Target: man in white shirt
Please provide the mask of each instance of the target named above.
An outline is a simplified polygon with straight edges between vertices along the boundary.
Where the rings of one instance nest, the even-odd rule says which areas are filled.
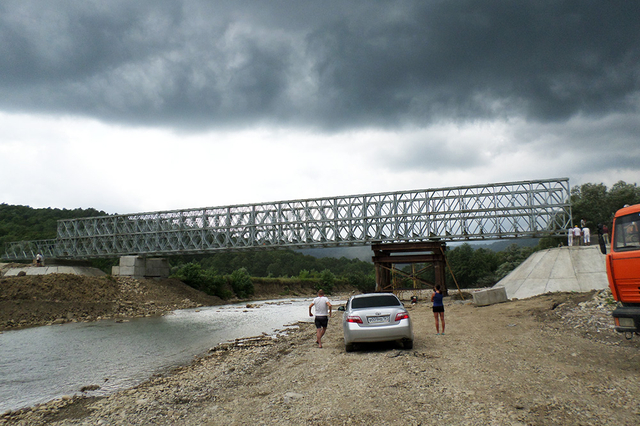
[[[574,225],[576,226],[573,229],[573,241],[574,245],[579,246],[581,243],[581,236],[582,238],[580,227],[579,229],[578,225]]]
[[[319,348],[322,348],[321,340],[327,329],[328,325],[328,319],[332,314],[332,306],[328,298],[324,296],[324,291],[319,289],[318,295],[309,306],[309,316],[313,316],[312,309],[315,305],[315,323],[317,331],[317,343]]]
[[[582,228],[583,244],[586,246],[590,245],[590,229],[586,226]]]

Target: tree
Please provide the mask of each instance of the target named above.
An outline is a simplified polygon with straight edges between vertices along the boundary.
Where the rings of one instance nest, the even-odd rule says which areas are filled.
[[[499,263],[497,254],[490,250],[484,248],[480,248],[475,250],[471,259],[471,264],[470,266],[474,272],[473,277],[475,286],[491,286],[497,282],[495,275]]]
[[[575,186],[571,191],[572,214],[574,224],[579,224],[582,219],[586,220],[588,227],[593,231],[595,231],[597,224],[610,224],[616,211],[627,204],[631,205],[640,203],[640,188],[635,184],[628,184],[623,181],[618,181],[609,191],[603,183],[597,184],[587,183],[580,186]]]
[[[495,272],[496,282],[503,278],[518,266],[532,254],[537,249],[529,247],[521,247],[516,244],[512,244],[498,254],[499,265]]]
[[[107,216],[105,212],[94,209],[72,209],[74,210],[45,208],[35,209],[28,206],[16,205],[10,205],[3,203],[0,206],[0,247],[4,247],[4,243],[9,242],[30,240],[51,239],[56,238],[57,234],[57,220],[66,219],[101,216]]]
[[[465,288],[465,284],[469,282],[469,273],[466,266],[472,254],[473,250],[470,245],[465,243],[461,246],[451,249],[447,249],[446,255],[451,269],[451,273],[456,277],[457,284]],[[450,274],[446,274],[447,287],[451,287],[454,283],[453,279]]]
[[[619,181],[612,186],[608,193],[607,199],[609,208],[613,213],[626,205],[640,204],[640,188],[637,187],[637,184],[628,184],[623,181]]]
[[[375,273],[367,275],[362,274],[358,273],[350,273],[345,276],[350,285],[356,288],[362,292],[366,293],[375,291]]]
[[[607,189],[604,184],[594,184],[588,183],[580,186],[573,187],[571,191],[572,217],[574,224],[579,224],[582,219],[586,220],[589,225],[593,226],[599,223],[609,223],[611,214],[608,204]]]

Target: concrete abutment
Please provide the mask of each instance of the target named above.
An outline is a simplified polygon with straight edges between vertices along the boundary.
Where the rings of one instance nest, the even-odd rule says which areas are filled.
[[[133,255],[135,256],[121,256],[120,261],[118,266],[112,266],[112,276],[127,276],[137,278],[141,278],[145,277],[150,278],[168,278],[170,271],[170,267],[167,258],[148,258]]]

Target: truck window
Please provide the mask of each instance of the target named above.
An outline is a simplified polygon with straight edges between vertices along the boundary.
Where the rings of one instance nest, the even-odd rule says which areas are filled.
[[[616,218],[614,234],[615,238],[613,249],[615,251],[623,251],[636,250],[640,249],[640,213],[634,213],[632,214]]]

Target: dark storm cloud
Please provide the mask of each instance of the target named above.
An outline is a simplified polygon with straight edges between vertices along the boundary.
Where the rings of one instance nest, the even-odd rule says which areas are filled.
[[[281,123],[330,129],[366,126],[420,125],[439,120],[471,120],[498,117],[522,116],[541,121],[561,121],[576,115],[598,115],[616,111],[636,111],[640,94],[640,1],[414,1],[362,2],[137,1],[84,2],[44,1],[0,2],[0,106],[3,110],[84,115],[104,120],[136,124],[159,124],[182,129]]]

